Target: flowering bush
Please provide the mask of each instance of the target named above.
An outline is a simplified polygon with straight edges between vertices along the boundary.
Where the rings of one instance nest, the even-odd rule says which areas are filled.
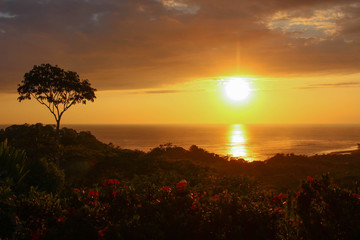
[[[309,177],[307,181],[302,184],[299,192],[296,198],[296,213],[300,220],[301,221],[299,227],[301,237],[307,239],[356,239],[360,237],[360,202],[359,195],[350,191],[339,188],[336,184],[331,183],[328,175],[324,175],[320,180],[315,180]]]
[[[104,182],[103,184],[104,186],[113,185],[115,189],[117,187],[115,186],[121,183],[116,179],[109,179],[105,181]]]
[[[359,234],[358,226],[360,219],[360,197],[358,193],[345,190],[331,184],[329,178],[325,176],[321,180],[309,179],[302,183],[297,194],[286,194],[282,193],[272,194],[255,187],[252,191],[246,188],[247,194],[232,188],[236,186],[241,187],[242,182],[228,184],[229,190],[225,185],[209,187],[205,187],[206,191],[198,187],[194,188],[191,183],[185,180],[178,181],[171,186],[162,185],[146,182],[141,186],[134,187],[131,183],[121,182],[116,179],[108,179],[100,185],[90,188],[86,187],[76,188],[61,196],[39,192],[33,187],[29,193],[15,196],[10,189],[2,188],[0,194],[1,206],[7,206],[7,212],[0,208],[2,224],[7,219],[6,232],[2,226],[1,238],[7,238],[12,236],[21,239],[171,239],[355,239]]]
[[[178,193],[184,193],[186,191],[187,185],[187,181],[183,179],[184,180],[182,180],[176,184],[176,186]]]

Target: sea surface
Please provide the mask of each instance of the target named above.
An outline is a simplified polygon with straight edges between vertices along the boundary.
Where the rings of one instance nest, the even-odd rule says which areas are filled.
[[[242,125],[238,124],[230,125],[67,125],[65,124],[61,126],[72,128],[78,131],[89,131],[96,136],[97,139],[105,143],[110,143],[121,148],[149,151],[159,145],[168,143],[188,149],[192,145],[196,145],[210,152],[222,155],[231,155],[235,157],[241,157],[248,161],[261,160],[265,160],[277,153],[289,153],[311,155],[328,153],[336,151],[355,150],[360,142],[360,125]],[[0,125],[1,129],[5,125]]]

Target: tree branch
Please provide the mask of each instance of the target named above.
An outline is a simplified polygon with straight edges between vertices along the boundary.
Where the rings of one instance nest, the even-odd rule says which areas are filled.
[[[51,113],[52,113],[56,120],[57,120],[57,116],[55,115],[54,111],[51,110],[50,106],[50,102],[49,104],[49,105],[48,105],[42,101],[42,100],[37,97],[32,93],[31,92],[32,97],[36,99],[39,103],[47,107]]]

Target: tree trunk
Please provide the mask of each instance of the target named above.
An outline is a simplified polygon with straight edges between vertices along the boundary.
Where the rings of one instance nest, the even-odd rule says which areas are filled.
[[[56,140],[59,144],[60,136],[60,130],[59,132],[60,128],[60,119],[59,119],[57,120],[56,121],[57,125],[56,126]]]
[[[56,124],[57,122],[56,129],[56,139],[57,149],[56,160],[56,164],[59,170],[60,168],[60,118],[58,119],[56,119]]]

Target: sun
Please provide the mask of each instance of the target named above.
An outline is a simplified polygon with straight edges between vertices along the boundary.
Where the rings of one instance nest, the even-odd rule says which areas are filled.
[[[251,89],[249,83],[245,80],[247,79],[239,78],[232,78],[227,80],[226,80],[224,84],[224,90],[225,94],[230,100],[237,101],[237,102],[242,101],[246,99],[250,96],[251,92]]]

